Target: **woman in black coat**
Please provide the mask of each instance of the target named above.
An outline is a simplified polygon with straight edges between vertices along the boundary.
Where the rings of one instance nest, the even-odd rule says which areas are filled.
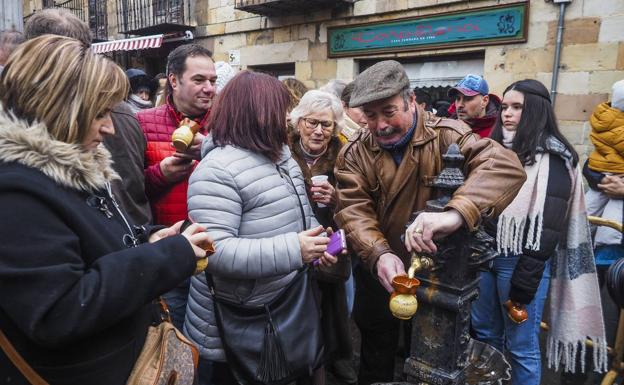
[[[205,262],[206,253],[199,245],[210,240],[197,224],[179,235],[180,224],[153,232],[132,225],[111,194],[110,181],[117,176],[111,168],[110,154],[100,144],[105,136],[114,133],[109,110],[127,95],[127,81],[122,70],[110,60],[95,54],[76,40],[58,36],[47,35],[25,42],[11,55],[0,80],[0,259],[0,328],[23,359],[49,384],[125,384],[145,341],[148,328],[157,318],[153,300],[194,273],[199,262]],[[27,384],[26,380],[0,350],[0,380],[13,384]]]

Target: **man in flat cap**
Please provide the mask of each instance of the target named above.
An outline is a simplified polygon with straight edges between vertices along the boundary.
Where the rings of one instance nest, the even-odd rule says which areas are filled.
[[[359,75],[356,79],[349,105],[353,107],[362,106],[367,120],[368,130],[363,130],[344,147],[337,159],[335,173],[338,185],[338,202],[335,219],[340,228],[345,229],[350,246],[362,261],[354,272],[356,283],[356,296],[353,314],[362,336],[361,360],[358,383],[362,385],[393,381],[394,359],[398,343],[399,321],[392,316],[388,308],[389,294],[392,290],[391,281],[396,275],[405,274],[405,267],[409,262],[411,251],[435,253],[436,247],[433,240],[449,234],[463,226],[473,231],[483,219],[495,217],[512,201],[526,178],[517,156],[490,139],[481,139],[463,122],[434,116],[418,107],[407,76],[402,66],[397,61],[383,61],[374,65]],[[412,212],[423,209],[427,200],[434,198],[432,187],[423,182],[441,172],[442,162],[441,157],[452,143],[457,143],[466,159],[464,170],[467,174],[465,183],[454,195],[442,213],[422,213],[405,231],[405,226]],[[405,233],[405,242],[400,240]]]

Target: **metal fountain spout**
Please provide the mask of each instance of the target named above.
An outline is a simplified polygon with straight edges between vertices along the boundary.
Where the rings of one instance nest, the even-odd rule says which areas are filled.
[[[418,300],[416,294],[417,290],[420,285],[420,281],[414,277],[416,273],[428,271],[433,267],[433,260],[428,257],[423,257],[419,256],[414,253],[411,260],[411,264],[408,270],[408,276],[400,275],[393,278],[392,282],[392,286],[394,290],[389,299],[389,307],[391,312],[396,318],[404,320],[409,320],[415,315],[418,308]]]
[[[434,266],[434,262],[432,258],[424,256],[419,256],[415,253],[413,253],[411,259],[411,264],[408,270],[408,276],[410,279],[414,277],[416,273],[423,273],[431,270]]]

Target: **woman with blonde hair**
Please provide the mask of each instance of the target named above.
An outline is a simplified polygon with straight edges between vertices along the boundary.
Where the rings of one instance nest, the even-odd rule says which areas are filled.
[[[191,275],[205,262],[206,253],[200,246],[210,240],[197,224],[180,233],[180,223],[154,232],[131,224],[111,194],[110,181],[117,177],[111,167],[110,154],[101,144],[104,137],[114,133],[109,110],[127,96],[128,84],[124,72],[107,58],[96,55],[79,41],[66,37],[45,35],[22,44],[10,58],[0,79],[0,209],[3,214],[0,220],[0,292],[0,329],[24,361],[45,381],[52,384],[125,384],[144,344],[149,326],[158,321],[153,300]],[[0,350],[0,377],[14,384],[28,384],[19,370]]]

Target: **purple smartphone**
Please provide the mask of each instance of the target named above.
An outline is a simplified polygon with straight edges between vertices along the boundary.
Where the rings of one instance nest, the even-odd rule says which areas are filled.
[[[336,256],[340,254],[347,249],[346,236],[344,230],[341,229],[334,232],[330,237],[330,242],[328,245],[326,252],[331,255]]]

